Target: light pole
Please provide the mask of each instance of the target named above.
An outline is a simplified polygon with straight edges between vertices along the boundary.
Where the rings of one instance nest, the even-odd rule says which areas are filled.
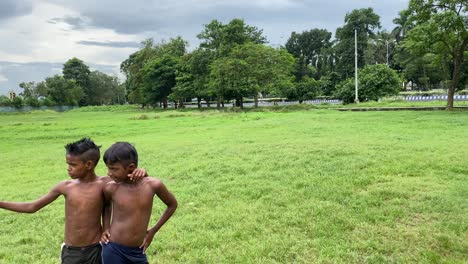
[[[355,102],[356,104],[359,103],[358,94],[358,61],[357,44],[357,29],[355,29]]]
[[[376,39],[380,41],[384,41],[386,45],[386,64],[388,68],[389,66],[389,40],[387,39],[383,40],[385,39]]]

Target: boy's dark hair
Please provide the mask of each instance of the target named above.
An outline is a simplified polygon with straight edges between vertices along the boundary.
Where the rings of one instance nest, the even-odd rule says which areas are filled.
[[[117,142],[107,149],[104,154],[103,159],[106,164],[113,164],[119,162],[126,166],[131,165],[129,164],[134,163],[136,168],[138,165],[138,154],[134,146],[127,142]]]
[[[82,162],[85,162],[89,160],[93,161],[95,166],[98,164],[100,157],[100,146],[98,146],[89,138],[82,138],[81,140],[71,143],[70,143],[65,146],[66,152],[68,154],[79,157]]]

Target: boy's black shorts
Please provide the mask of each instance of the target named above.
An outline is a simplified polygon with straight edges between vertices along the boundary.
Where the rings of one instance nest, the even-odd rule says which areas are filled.
[[[76,247],[64,245],[62,246],[61,259],[61,264],[101,264],[101,258],[102,246],[98,243],[92,245],[83,247]]]

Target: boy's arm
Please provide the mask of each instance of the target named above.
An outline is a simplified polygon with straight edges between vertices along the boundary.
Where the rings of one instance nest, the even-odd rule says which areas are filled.
[[[151,243],[156,233],[167,221],[171,217],[175,211],[178,205],[177,201],[174,195],[170,193],[164,184],[159,180],[153,179],[155,180],[150,181],[151,186],[158,197],[163,202],[167,205],[167,209],[163,213],[158,221],[153,228],[149,229],[145,238],[140,248],[143,248],[144,253]]]
[[[104,186],[103,191],[104,205],[102,217],[103,225],[103,232],[101,238],[101,242],[105,243],[106,245],[109,241],[110,237],[110,224],[112,212],[111,195],[111,183],[108,183]]]
[[[31,202],[16,202],[0,201],[0,208],[12,211],[23,213],[33,213],[37,211],[57,199],[63,193],[63,189],[65,185],[65,182],[61,182],[51,189],[47,194],[36,200]]]
[[[128,174],[128,178],[129,177],[131,181],[136,181],[140,180],[145,177],[148,177],[148,173],[147,172],[144,168],[137,168],[130,174]]]

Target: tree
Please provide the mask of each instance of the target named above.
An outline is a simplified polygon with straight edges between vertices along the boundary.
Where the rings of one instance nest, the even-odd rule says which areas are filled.
[[[151,63],[154,65],[153,61],[158,60],[167,55],[178,58],[186,53],[187,42],[180,37],[171,38],[169,42],[162,41],[162,42],[155,45],[152,39],[148,39],[143,42],[143,48],[129,56],[121,65],[121,70],[124,74],[126,76],[125,87],[128,92],[128,98],[131,103],[139,103],[144,106],[150,102],[154,105],[160,96],[149,92],[154,88],[153,84],[148,82],[152,79],[144,75],[149,72],[147,64]],[[164,104],[167,108],[167,99]],[[152,90],[157,93],[160,91]]]
[[[395,18],[393,21],[394,24],[397,25],[391,32],[393,36],[394,36],[397,43],[400,43],[406,36],[408,32],[412,27],[412,23],[409,19],[410,11],[405,9],[399,12],[399,17]]]
[[[3,95],[0,95],[0,106],[9,106],[11,105],[11,101],[10,100],[7,96]]]
[[[88,96],[88,105],[96,105],[109,104],[113,103],[114,98],[120,96],[125,96],[123,95],[117,95],[119,91],[118,90],[119,83],[117,77],[108,75],[99,71],[94,71],[90,73],[89,80],[89,84],[90,88]]]
[[[293,55],[296,59],[297,64],[295,73],[297,82],[301,80],[306,76],[320,78],[326,67],[326,61],[330,55],[328,52],[331,45],[330,38],[331,40],[331,33],[324,29],[313,29],[308,31],[304,31],[301,33],[292,32],[290,37],[286,43],[285,47],[287,51]],[[317,70],[317,76],[312,76],[310,70],[307,69],[311,66],[314,66]]]
[[[453,98],[463,71],[462,67],[464,60],[464,54],[468,46],[468,18],[467,14],[468,10],[468,4],[467,0],[410,0],[409,7],[411,21],[414,21],[414,28],[410,30],[406,40],[402,44],[412,53],[419,56],[430,53],[435,54],[441,62],[447,61],[451,74],[450,85],[448,91],[447,110],[453,109]]]
[[[339,81],[341,79],[338,73],[332,71],[323,76],[322,77],[320,80],[320,90],[323,94],[327,96],[331,96],[334,92]]]
[[[63,77],[68,80],[75,80],[75,83],[81,87],[83,92],[83,95],[79,101],[80,105],[88,105],[92,98],[93,92],[90,87],[89,82],[90,71],[88,66],[81,60],[75,57],[66,62],[63,67]]]
[[[23,92],[19,94],[23,97],[23,104],[26,105],[36,107],[40,106],[40,103],[38,99],[40,95],[35,82],[29,82],[27,83],[23,82],[18,85],[23,89]]]
[[[143,74],[142,70],[147,61],[151,60],[155,55],[155,50],[153,46],[154,43],[152,39],[147,39],[142,42],[142,48],[138,51],[132,54],[125,60],[121,63],[120,68],[121,72],[125,75],[126,79],[124,83],[125,89],[128,94],[128,99],[130,103],[138,103],[144,106],[145,102],[142,91],[143,87]]]
[[[238,105],[242,107],[242,97],[251,96],[255,98],[255,107],[258,107],[258,99],[259,93],[268,93],[273,90],[275,84],[285,79],[291,78],[292,68],[294,64],[294,58],[284,50],[276,50],[262,44],[247,43],[245,44],[236,46],[231,52],[229,56],[217,59],[212,67],[213,74],[212,75],[214,85],[218,90],[218,94],[232,95],[236,100]],[[229,90],[221,91],[226,88]]]
[[[245,78],[248,74],[248,66],[246,62],[240,59],[229,57],[222,57],[213,61],[210,65],[210,80],[209,87],[215,92],[219,99],[217,100],[228,100],[233,98],[236,99],[236,106],[243,107],[243,97],[248,94],[248,80]]]
[[[176,57],[169,54],[166,54],[161,57],[155,58],[147,63],[143,69],[143,78],[144,82],[143,87],[143,93],[146,103],[155,106],[157,103],[162,102],[164,108],[167,108],[168,104],[167,99],[168,99],[168,95],[172,93],[172,89],[176,83],[176,72],[179,66],[178,64],[180,59]]]
[[[359,90],[358,97],[359,101],[368,101],[372,100],[376,101],[380,98],[387,96],[398,94],[399,90],[400,80],[397,73],[383,64],[379,64],[375,65],[369,65],[363,68],[358,76],[359,86]],[[351,103],[354,99],[354,82],[353,78],[349,78],[338,85],[335,97],[339,98],[345,103]]]
[[[304,100],[308,100],[313,99],[318,96],[321,92],[320,85],[320,81],[318,81],[312,78],[305,78],[299,82],[296,83],[296,87],[292,94],[288,95],[288,99],[297,99],[301,105]]]
[[[198,108],[201,108],[201,100],[204,99],[209,103],[210,99],[213,97],[214,93],[210,88],[209,83],[209,66],[214,56],[213,52],[207,49],[198,48],[191,53],[183,57],[180,62],[180,66],[176,72],[176,85],[173,90],[173,98],[180,101],[187,98],[197,98]]]
[[[413,88],[420,90],[429,90],[431,89],[450,76],[448,67],[444,64],[439,63],[433,54],[427,54],[417,55],[409,52],[403,46],[399,46],[394,57],[395,67],[400,70],[402,76],[406,82],[411,81],[412,85],[416,85]]]
[[[364,52],[365,65],[374,64],[387,64],[388,62],[388,67],[394,68],[395,64],[393,59],[395,54],[396,41],[394,35],[391,33],[389,33],[385,30],[381,31],[378,31],[376,35],[369,39],[369,43],[367,43],[367,48]]]
[[[266,43],[266,39],[263,35],[263,31],[253,26],[246,25],[243,19],[233,19],[227,24],[223,24],[217,20],[212,20],[209,24],[205,26],[202,32],[197,37],[201,40],[200,49],[209,54],[210,62],[207,64],[205,60],[200,68],[204,74],[199,75],[200,84],[208,88],[206,95],[216,94],[217,98],[218,106],[226,99],[233,98],[237,98],[238,104],[242,104],[242,93],[238,93],[240,90],[232,85],[242,80],[235,80],[237,73],[230,72],[237,67],[243,68],[243,64],[233,58],[229,57],[232,50],[238,46],[248,43],[258,44],[262,44]],[[221,83],[229,82],[229,88],[222,87]],[[208,77],[217,79],[208,81]],[[207,69],[205,65],[210,65]],[[229,80],[224,80],[229,76]],[[208,69],[208,72],[204,71]]]
[[[77,105],[83,95],[83,91],[81,87],[77,85],[75,80],[73,78],[72,80],[66,79],[62,76],[58,75],[54,75],[56,76],[46,78],[45,83],[46,88],[48,96],[55,104],[60,105]]]
[[[36,90],[36,86],[35,82],[21,82],[19,85],[19,87],[23,89],[23,92],[19,94],[21,95],[25,98],[37,98],[38,96]]]
[[[216,58],[229,55],[228,54],[234,46],[250,42],[257,44],[262,44],[266,43],[266,38],[262,35],[263,31],[253,26],[246,25],[243,19],[236,18],[231,20],[226,26],[217,20],[213,20],[204,27],[203,31],[196,36],[201,40],[200,48],[207,49],[216,52]]]
[[[24,103],[22,102],[24,101],[22,97],[21,96],[18,96],[14,97],[11,101],[11,106],[15,107],[16,108],[20,108],[22,107]]]
[[[374,36],[376,29],[380,28],[379,16],[375,14],[372,8],[368,8],[364,9],[356,9],[345,15],[345,25],[336,30],[336,39],[338,42],[336,48],[337,56],[340,58],[337,67],[337,71],[345,79],[354,75],[355,47],[355,30],[357,30],[358,52],[358,67],[361,68],[365,65],[364,52],[367,48],[369,38]]]

